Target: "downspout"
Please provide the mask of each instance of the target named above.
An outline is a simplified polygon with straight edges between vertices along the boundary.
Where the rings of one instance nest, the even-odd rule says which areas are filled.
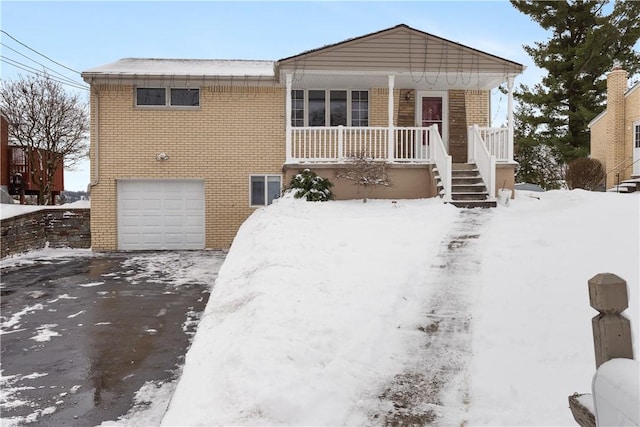
[[[91,196],[91,189],[98,184],[100,179],[99,170],[99,103],[99,92],[96,88],[93,92],[95,96],[95,104],[94,127],[94,145],[95,149],[94,154],[95,175],[95,180],[90,182],[88,185],[87,191]],[[93,78],[90,85],[93,86]]]

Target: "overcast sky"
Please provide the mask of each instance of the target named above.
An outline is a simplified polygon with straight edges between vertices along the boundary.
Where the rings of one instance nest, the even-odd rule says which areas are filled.
[[[486,1],[336,2],[269,1],[255,2],[236,1],[232,2],[205,1],[191,2],[148,1],[144,2],[109,1],[105,2],[81,1],[64,2],[54,1],[39,2],[3,0],[1,6],[1,27],[12,37],[2,34],[2,79],[12,79],[27,72],[7,63],[6,59],[42,70],[43,64],[83,85],[79,75],[50,61],[34,52],[30,48],[73,70],[82,71],[126,57],[160,58],[241,59],[279,60],[305,51],[402,24],[524,64],[528,68],[515,82],[533,84],[540,80],[541,74],[524,51],[522,45],[546,40],[547,34],[526,16],[517,11],[508,1]],[[65,174],[66,190],[85,190],[89,180],[88,163],[79,172]],[[499,126],[506,109],[506,97],[494,91],[494,126]]]

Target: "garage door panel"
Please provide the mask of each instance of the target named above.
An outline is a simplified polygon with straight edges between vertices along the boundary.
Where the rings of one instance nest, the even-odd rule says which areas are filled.
[[[203,249],[205,245],[204,184],[202,180],[120,180],[118,184],[118,227],[119,249],[124,250],[193,249]]]

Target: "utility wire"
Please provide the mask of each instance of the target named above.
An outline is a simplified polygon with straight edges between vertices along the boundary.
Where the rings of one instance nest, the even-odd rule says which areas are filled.
[[[68,67],[58,62],[39,52],[27,45],[21,42],[11,35],[4,30],[0,30],[0,32],[1,32],[9,37],[16,42],[37,54],[58,65],[62,67],[79,75],[81,75],[82,74],[78,71]]]
[[[39,65],[44,69],[49,70],[49,72],[58,76],[57,78],[64,80],[74,85],[83,86],[83,83],[76,81],[61,73],[47,66],[12,48],[8,46],[1,42],[0,45],[1,45],[10,50],[31,61]],[[28,66],[19,62],[8,57],[4,56],[5,59],[9,60],[21,65]]]
[[[27,65],[11,59],[0,55],[0,61],[4,62],[9,65],[13,66],[16,68],[23,70],[41,77],[46,77],[50,78],[55,81],[75,88],[84,90],[88,90],[88,88],[84,86],[80,86],[77,82],[69,83],[69,80],[65,81],[61,80],[57,77],[46,74],[37,69]]]

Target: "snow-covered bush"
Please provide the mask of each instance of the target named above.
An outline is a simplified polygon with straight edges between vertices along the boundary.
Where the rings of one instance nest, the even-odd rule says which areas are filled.
[[[521,142],[515,146],[515,159],[518,163],[515,177],[517,182],[537,184],[546,190],[558,189],[563,186],[563,165],[560,159],[560,154],[555,148],[543,143],[527,142]]]
[[[293,177],[287,189],[287,191],[293,192],[295,198],[304,198],[308,201],[327,201],[333,199],[333,194],[330,189],[333,185],[328,179],[320,177],[315,172],[305,169]]]

